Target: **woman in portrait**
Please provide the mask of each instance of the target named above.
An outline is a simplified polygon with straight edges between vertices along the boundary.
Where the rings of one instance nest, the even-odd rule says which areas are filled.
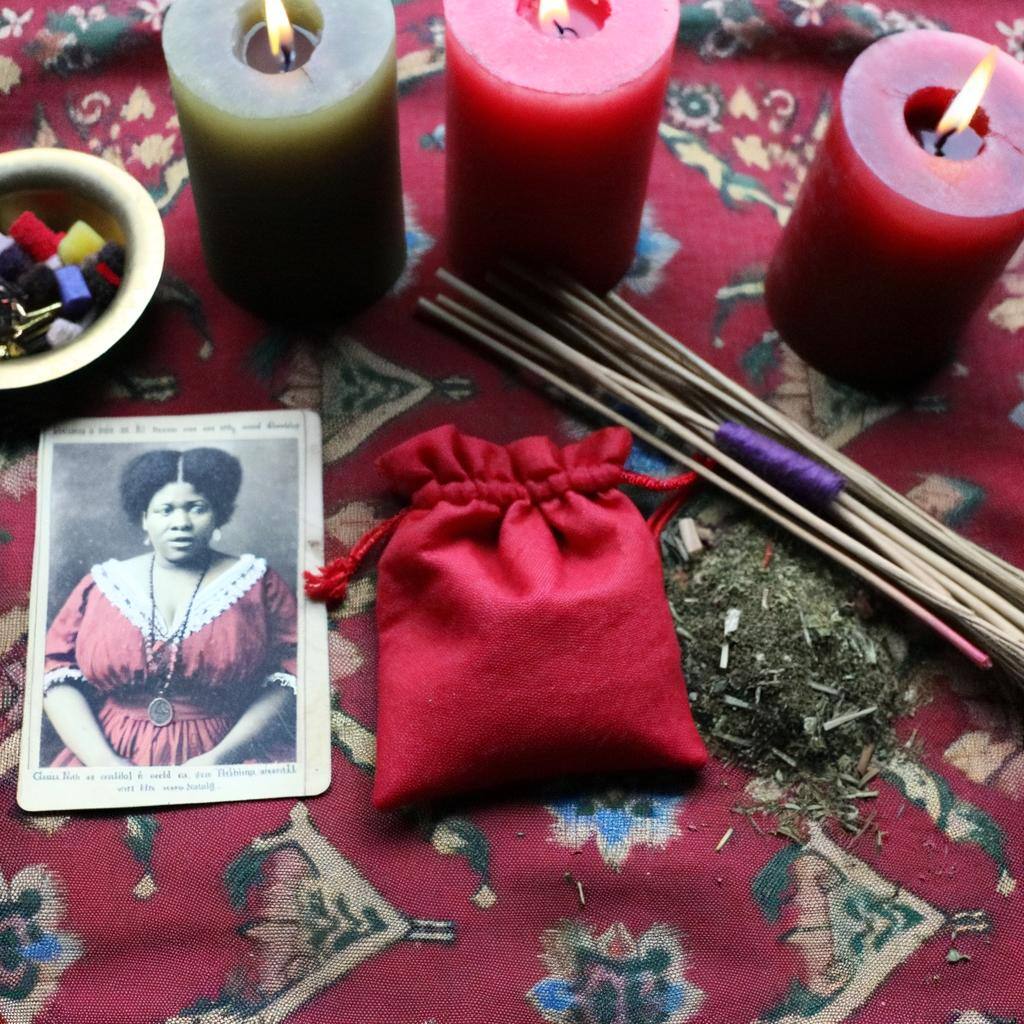
[[[65,747],[52,766],[179,765],[198,766],[266,760],[291,760],[293,750],[269,756],[267,747],[286,735],[292,746],[295,714],[296,601],[290,588],[260,557],[224,553],[214,546],[233,512],[242,477],[240,461],[222,449],[201,448],[184,451],[154,450],[132,459],[121,476],[120,497],[129,521],[142,529],[143,555],[96,564],[74,589],[47,632],[43,708]]]

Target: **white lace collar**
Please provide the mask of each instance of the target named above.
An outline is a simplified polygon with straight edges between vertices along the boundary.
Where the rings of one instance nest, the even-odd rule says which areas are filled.
[[[233,605],[265,575],[267,568],[266,561],[251,554],[242,554],[236,563],[200,589],[192,606],[184,637],[198,632]],[[172,632],[158,608],[154,611],[148,594],[140,591],[137,580],[127,571],[125,562],[113,558],[91,568],[91,575],[98,588],[112,605],[145,635],[149,629],[152,616],[158,634],[166,639]]]

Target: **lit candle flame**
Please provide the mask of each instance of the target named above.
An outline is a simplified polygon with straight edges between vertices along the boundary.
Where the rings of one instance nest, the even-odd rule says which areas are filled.
[[[540,0],[538,18],[541,28],[546,30],[553,25],[559,28],[560,33],[569,25],[570,15],[568,0]]]
[[[940,136],[961,132],[969,126],[982,101],[995,71],[999,49],[993,45],[973,71],[960,91],[950,104],[938,125],[936,131]]]
[[[265,17],[268,40],[272,54],[280,59],[286,70],[290,67],[294,54],[294,32],[282,0],[265,0]]]

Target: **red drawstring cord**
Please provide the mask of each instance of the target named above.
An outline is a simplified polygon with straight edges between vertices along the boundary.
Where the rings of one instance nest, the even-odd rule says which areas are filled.
[[[376,544],[390,535],[411,509],[407,508],[367,531],[347,554],[334,560],[316,572],[305,572],[305,591],[310,598],[332,602],[344,600],[351,577],[358,571],[363,560]]]
[[[697,478],[697,474],[692,471],[676,477],[666,478],[658,478],[622,469],[619,482],[653,491],[674,491],[683,488],[690,488]]]
[[[655,539],[659,541],[665,529],[670,524],[684,504],[690,500],[691,496],[690,488],[685,488],[682,493],[669,497],[657,507],[655,511],[647,520],[648,525]]]
[[[660,538],[664,530],[680,509],[692,496],[693,491],[700,480],[699,475],[693,471],[672,478],[656,478],[622,469],[621,482],[649,490],[665,492],[669,491],[678,492],[659,505],[653,514],[646,520],[656,540]]]

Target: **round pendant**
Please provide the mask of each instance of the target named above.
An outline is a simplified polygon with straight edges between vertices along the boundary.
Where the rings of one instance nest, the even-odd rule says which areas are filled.
[[[173,720],[173,706],[165,697],[155,697],[148,706],[148,716],[150,720],[155,726],[160,727],[168,725]]]

